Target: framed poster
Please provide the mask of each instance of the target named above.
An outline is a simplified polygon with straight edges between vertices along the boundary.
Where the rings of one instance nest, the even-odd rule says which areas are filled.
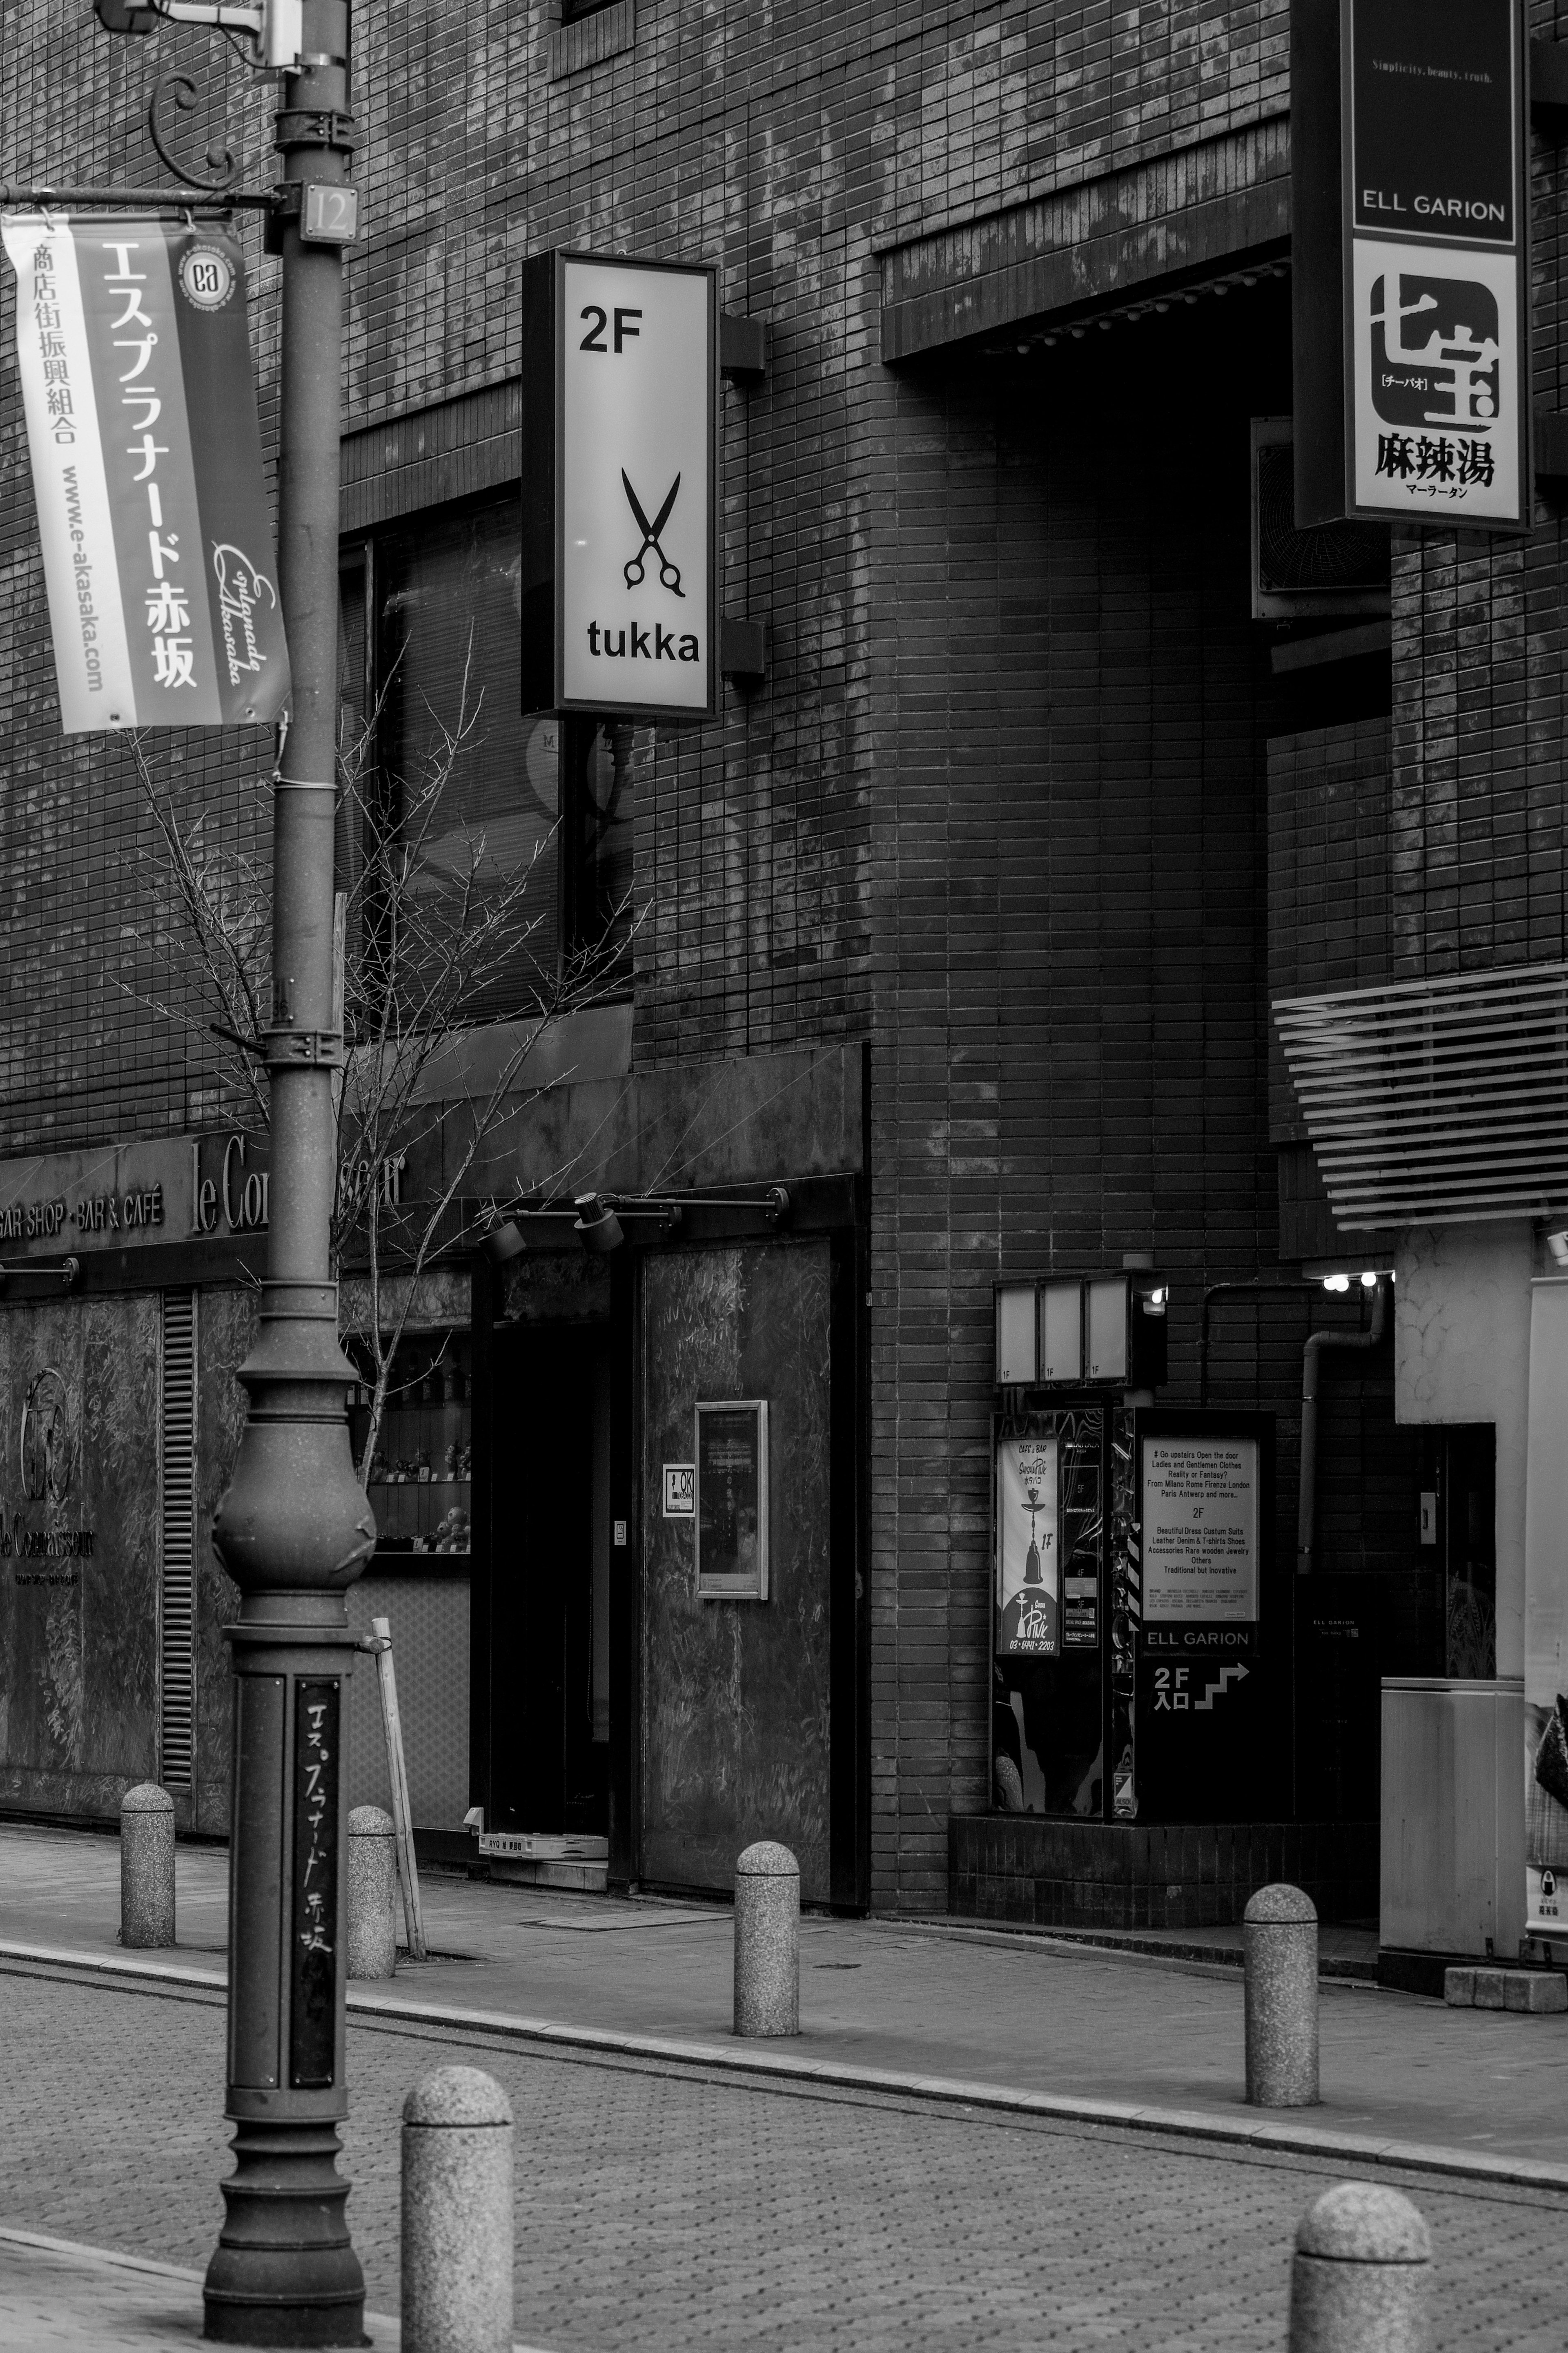
[[[1259,1608],[1259,1449],[1255,1436],[1141,1433],[1139,1450],[1144,1625],[1198,1623],[1221,1626],[1256,1623]]]
[[[1007,1435],[997,1438],[994,1458],[994,1506],[996,1608],[995,1650],[997,1657],[1058,1657],[1062,1646],[1058,1459],[1057,1436]]]
[[[699,1599],[766,1600],[769,1589],[768,1406],[766,1400],[700,1403],[696,1407],[697,1560]]]

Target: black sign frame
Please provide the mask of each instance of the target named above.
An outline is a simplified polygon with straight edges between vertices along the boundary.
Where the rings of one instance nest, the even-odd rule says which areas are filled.
[[[1533,499],[1529,170],[1529,39],[1520,0],[1291,0],[1292,350],[1296,522],[1302,529],[1348,518],[1428,530],[1521,535],[1531,527]],[[1366,276],[1381,244],[1431,254],[1436,280],[1490,280],[1481,309],[1496,305],[1496,286],[1510,272],[1515,385],[1510,406],[1517,471],[1510,513],[1482,512],[1448,485],[1479,462],[1477,435],[1435,424],[1388,427],[1402,440],[1389,452],[1390,475],[1432,480],[1423,493],[1373,504],[1357,496],[1357,255]],[[1393,18],[1392,42],[1414,42],[1413,54],[1389,59],[1394,117],[1381,161],[1400,161],[1401,138],[1419,145],[1422,101],[1411,103],[1404,85],[1421,81],[1422,43],[1431,49],[1434,25],[1474,37],[1476,15],[1489,11],[1508,26],[1511,66],[1506,114],[1511,150],[1501,164],[1511,193],[1511,219],[1467,218],[1467,191],[1441,189],[1442,161],[1424,191],[1405,174],[1373,175],[1378,203],[1358,200],[1356,150],[1357,40],[1363,53],[1374,17]],[[1447,139],[1468,68],[1458,55],[1454,72],[1439,71],[1439,102],[1426,106],[1427,134]],[[1457,213],[1415,203],[1434,191],[1461,199]],[[1494,168],[1468,196],[1496,196]],[[1363,69],[1362,159],[1368,158]],[[1485,463],[1495,463],[1496,451],[1484,427]],[[1494,136],[1504,110],[1491,109]]]
[[[665,727],[701,725],[718,717],[721,691],[720,626],[721,532],[720,313],[717,266],[668,257],[605,253],[573,247],[552,248],[524,262],[521,274],[523,360],[521,385],[521,708]],[[709,650],[706,704],[682,707],[568,697],[564,691],[564,399],[567,266],[571,263],[706,278],[710,380],[709,385],[707,586],[705,623]]]
[[[1529,251],[1528,34],[1522,0],[1340,0],[1344,515],[1430,529],[1524,533],[1531,527],[1531,353]],[[1357,497],[1357,251],[1383,244],[1423,248],[1434,257],[1510,259],[1513,286],[1517,512],[1510,516],[1481,513],[1444,502],[1445,484],[1434,482],[1432,512],[1398,503],[1373,504]],[[1507,185],[1512,211],[1494,236],[1465,208],[1473,201],[1457,191],[1420,189],[1422,139],[1451,150],[1459,125],[1470,153],[1478,143],[1476,115],[1489,84],[1476,83],[1478,97],[1469,103],[1460,95],[1474,69],[1412,58],[1409,71],[1396,75],[1387,60],[1388,121],[1382,126],[1387,161],[1404,161],[1412,185],[1389,186],[1381,172],[1373,187],[1362,167],[1376,127],[1370,118],[1374,69],[1385,62],[1373,56],[1376,18],[1402,19],[1395,38],[1422,40],[1469,38],[1475,56],[1485,56],[1484,38],[1489,30],[1494,61],[1506,49],[1510,79],[1505,102],[1492,105],[1492,137],[1506,136],[1509,153],[1489,159],[1482,185]],[[1426,177],[1436,179],[1450,167],[1449,152],[1435,153]],[[1409,96],[1429,79],[1437,81],[1437,98]],[[1476,448],[1476,438],[1455,428],[1456,446]],[[1424,102],[1427,121],[1412,128]],[[1405,116],[1403,142],[1393,119]],[[1436,204],[1462,208],[1438,216]],[[1506,24],[1506,43],[1495,38]],[[1449,438],[1438,431],[1436,448]]]
[[[1267,1739],[1289,1670],[1289,1595],[1280,1579],[1276,1532],[1276,1419],[1272,1413],[1237,1409],[1154,1407],[1136,1410],[1131,1430],[1131,1535],[1138,1564],[1140,1602],[1135,1641],[1133,1741],[1137,1820],[1153,1821],[1273,1819],[1289,1784],[1289,1738],[1254,1771],[1243,1767],[1249,1744]],[[1149,1440],[1250,1441],[1257,1446],[1258,1609],[1252,1620],[1169,1620],[1152,1626],[1147,1620],[1143,1457]]]

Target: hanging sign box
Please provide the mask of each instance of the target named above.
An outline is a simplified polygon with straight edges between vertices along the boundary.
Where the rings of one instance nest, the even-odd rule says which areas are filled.
[[[64,733],[138,727],[270,724],[288,702],[289,679],[247,327],[243,255],[222,231],[124,215],[77,220],[49,212],[6,212],[0,226],[17,282],[17,349]]]
[[[1525,32],[1520,0],[1295,0],[1292,15],[1297,522],[1302,526],[1349,515],[1463,529],[1523,530],[1531,513]]]
[[[559,251],[531,259],[523,269],[521,632],[523,706],[658,722],[713,716],[718,685],[716,531],[717,286],[713,269]]]

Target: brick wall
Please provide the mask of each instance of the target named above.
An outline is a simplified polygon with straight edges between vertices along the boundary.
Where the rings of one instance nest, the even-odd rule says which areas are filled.
[[[1568,953],[1563,807],[1563,595],[1568,559],[1563,485],[1537,486],[1533,528],[1524,541],[1413,533],[1396,540],[1394,575],[1394,680],[1393,859],[1395,978],[1421,978],[1559,959]],[[1535,401],[1557,411],[1568,406],[1563,313],[1565,153],[1539,128],[1531,132],[1531,272]],[[1531,0],[1531,32],[1548,40],[1568,37],[1568,13],[1553,0]]]
[[[351,264],[347,425],[358,434],[508,383],[520,365],[516,261],[558,241],[718,261],[724,303],[770,318],[774,358],[764,388],[724,393],[725,607],[771,620],[771,681],[700,735],[667,730],[645,754],[637,809],[638,1063],[873,1036],[875,1893],[883,1905],[945,1902],[948,1811],[983,1799],[988,1773],[986,1450],[994,1275],[1104,1265],[1152,1243],[1176,1282],[1171,1398],[1192,1398],[1202,1283],[1272,1262],[1277,1209],[1266,1118],[1264,738],[1308,724],[1311,707],[1272,680],[1247,606],[1247,417],[1289,406],[1284,289],[1263,287],[1022,363],[982,355],[891,373],[879,361],[880,255],[889,248],[1277,113],[1283,99],[1285,5],[1059,10],[1035,0],[842,9],[639,0],[632,47],[552,80],[548,10],[507,0],[405,10],[356,8],[367,239]],[[126,998],[123,939],[145,924],[144,866],[124,810],[123,752],[58,749],[8,346],[0,350],[0,501],[5,522],[0,695],[12,749],[6,814],[54,843],[9,948],[13,997],[58,1006],[11,1061],[1,1112],[10,1141],[184,1120],[205,1067],[200,1042]],[[148,57],[41,0],[17,0],[0,73],[0,111],[26,129],[15,170],[154,176],[132,107]],[[236,827],[254,811],[257,746],[175,742],[184,788]],[[1300,1339],[1268,1322],[1229,1376],[1252,1403],[1290,1401]],[[91,1091],[59,1101],[49,1040],[92,1002],[106,1009]],[[274,266],[260,264],[254,322],[268,431],[272,427]],[[233,128],[264,177],[267,97],[245,96],[230,83]],[[160,51],[227,70],[195,37],[160,37]],[[62,954],[56,935],[86,905],[87,944]],[[92,804],[108,829],[89,839],[69,818]]]
[[[1266,1118],[1265,894],[1266,735],[1300,723],[1305,689],[1270,678],[1266,638],[1248,617],[1247,416],[1274,410],[1289,360],[1284,289],[1098,335],[1074,356],[968,362],[902,376],[886,456],[897,513],[881,602],[893,693],[874,822],[873,1251],[877,1270],[873,1597],[878,1901],[912,1905],[946,1900],[946,1811],[984,1805],[989,1783],[988,1451],[994,1277],[1119,1267],[1123,1250],[1152,1247],[1173,1282],[1169,1399],[1195,1402],[1197,1321],[1205,1282],[1251,1275],[1277,1262],[1275,1172]],[[1280,1541],[1289,1543],[1304,1315],[1298,1304],[1221,1336],[1223,1395],[1283,1412]]]
[[[1377,718],[1274,737],[1268,744],[1268,997],[1275,999],[1386,984],[1391,977],[1390,721]],[[1270,1025],[1270,1134],[1278,1144],[1301,1142],[1308,1134],[1272,1021]]]
[[[515,378],[521,355],[514,267],[523,254],[564,240],[719,260],[725,302],[771,317],[776,362],[764,395],[726,394],[727,609],[772,618],[773,690],[747,703],[727,693],[723,728],[661,738],[638,811],[638,887],[652,907],[639,937],[637,1052],[642,1060],[784,1045],[862,1031],[870,1017],[867,854],[879,727],[870,548],[886,525],[882,445],[892,395],[875,361],[878,249],[1277,111],[1284,97],[1285,6],[1165,7],[1131,21],[1105,3],[1064,16],[1036,0],[906,8],[769,10],[750,0],[691,10],[668,0],[641,0],[630,47],[580,72],[552,75],[552,10],[506,0],[394,10],[389,0],[360,0],[353,14],[366,238],[350,265],[346,423],[356,430]],[[148,931],[149,834],[122,751],[94,740],[61,755],[10,351],[10,286],[0,298],[0,712],[26,796],[7,796],[0,862],[27,881],[10,900],[12,971],[37,1018],[12,1032],[0,1095],[0,1150],[183,1123],[216,1108],[199,1009],[125,957],[123,943]],[[195,121],[194,149],[223,129],[254,185],[270,176],[269,87],[252,87],[224,47],[194,32],[115,41],[56,0],[16,0],[0,67],[0,103],[16,174],[153,183],[163,177],[141,123],[153,71],[184,63],[216,98]],[[187,807],[210,806],[226,828],[253,828],[265,746],[161,736],[152,748]],[[256,345],[268,449],[275,424],[276,277],[250,223]],[[69,1101],[60,1101],[54,1031],[71,1036]]]

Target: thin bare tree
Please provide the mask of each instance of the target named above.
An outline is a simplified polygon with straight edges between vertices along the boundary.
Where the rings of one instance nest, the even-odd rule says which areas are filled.
[[[434,714],[426,750],[414,776],[388,776],[374,760],[379,712],[340,751],[339,834],[353,846],[335,915],[345,1060],[335,1079],[337,1180],[331,1233],[334,1272],[363,1269],[364,1327],[355,1331],[370,1405],[356,1470],[367,1482],[395,1380],[397,1356],[426,1270],[440,1254],[479,1237],[485,1219],[464,1190],[488,1138],[538,1094],[524,1080],[526,1061],[547,1029],[565,1014],[618,994],[625,965],[624,903],[611,911],[601,943],[569,956],[554,955],[544,902],[555,828],[514,861],[455,807],[458,782],[478,743],[483,697],[471,692],[471,645],[455,717]],[[142,738],[128,738],[142,795],[153,820],[154,944],[169,986],[137,1000],[194,1033],[262,1126],[268,1118],[263,1039],[271,998],[270,878],[261,862],[228,838],[211,810],[184,818],[172,789],[155,777]],[[469,1078],[474,1050],[493,1006],[521,1000],[529,1008],[478,1085]],[[405,1201],[400,1176],[411,1160],[436,1172],[427,1188]]]

